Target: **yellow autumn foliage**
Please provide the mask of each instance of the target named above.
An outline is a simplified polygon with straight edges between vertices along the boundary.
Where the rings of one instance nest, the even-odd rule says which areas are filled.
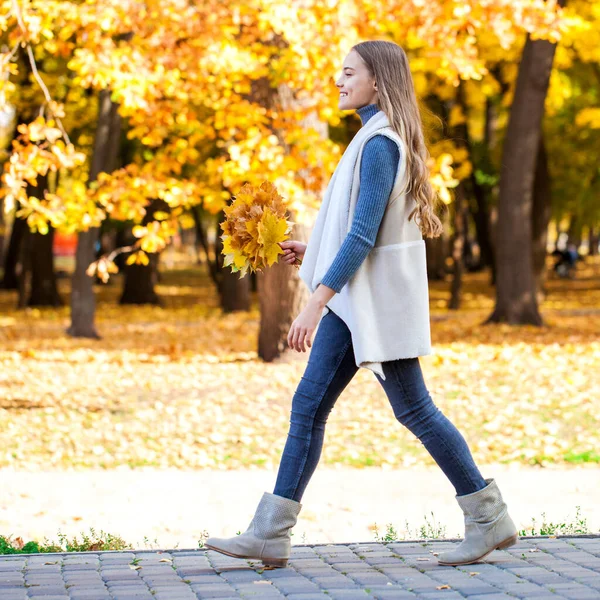
[[[283,253],[279,243],[288,239],[293,223],[287,220],[288,216],[287,206],[283,198],[272,183],[265,181],[257,188],[249,184],[243,185],[231,205],[224,209],[226,220],[220,224],[222,231],[224,266],[231,266],[233,272],[240,272],[242,278],[249,271],[257,272],[276,263],[279,255]]]
[[[97,224],[101,212],[112,219],[141,222],[149,198],[162,198],[171,208],[201,204],[205,210],[217,215],[228,199],[221,192],[249,182],[256,185],[266,174],[285,193],[297,222],[309,222],[343,148],[342,137],[330,138],[322,129],[339,127],[343,117],[333,79],[345,52],[361,39],[387,38],[407,48],[418,94],[451,100],[459,80],[473,79],[483,102],[492,92],[494,67],[501,62],[515,65],[525,34],[557,41],[563,35],[567,46],[587,61],[597,58],[597,7],[586,0],[570,0],[566,11],[544,0],[435,1],[411,0],[350,0],[341,3],[310,0],[297,4],[281,0],[258,0],[245,3],[208,1],[185,3],[176,0],[146,3],[101,1],[2,0],[0,29],[7,46],[0,51],[0,94],[20,110],[23,104],[45,104],[45,113],[21,129],[29,135],[14,149],[4,173],[7,211],[22,204],[29,212],[39,213],[30,220],[81,231]],[[91,157],[97,93],[109,89],[129,137],[141,148],[133,169],[125,167],[105,176],[87,203],[59,183],[51,215],[45,206],[28,204],[24,184],[32,184],[49,169],[61,169],[61,179],[86,181],[87,166],[82,161]],[[37,59],[39,69],[32,69],[46,84],[22,85],[28,77],[17,51]],[[444,167],[433,173],[433,183],[447,202],[450,198]],[[470,166],[453,155],[453,179],[467,178]],[[455,124],[470,116],[454,108],[450,123]],[[52,97],[66,98],[64,107],[57,103]],[[67,131],[74,135],[74,145],[64,136]]]

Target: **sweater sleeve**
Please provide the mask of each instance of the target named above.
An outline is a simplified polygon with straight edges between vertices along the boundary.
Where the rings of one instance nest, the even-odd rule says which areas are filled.
[[[398,145],[385,135],[375,135],[366,142],[363,152],[360,169],[360,187],[351,228],[330,267],[320,283],[339,293],[344,285],[351,279],[373,247],[394,183],[400,158]]]

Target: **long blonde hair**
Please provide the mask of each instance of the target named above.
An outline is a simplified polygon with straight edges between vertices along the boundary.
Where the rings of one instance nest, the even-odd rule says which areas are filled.
[[[430,182],[427,163],[429,156],[423,133],[421,117],[414,89],[413,81],[407,56],[400,46],[392,42],[380,40],[370,40],[358,44],[352,47],[364,61],[370,73],[377,83],[378,99],[377,105],[386,115],[393,130],[401,136],[407,150],[408,193],[414,198],[417,206],[408,219],[414,218],[424,236],[432,238],[440,236],[443,230],[442,223],[435,213],[437,196]]]

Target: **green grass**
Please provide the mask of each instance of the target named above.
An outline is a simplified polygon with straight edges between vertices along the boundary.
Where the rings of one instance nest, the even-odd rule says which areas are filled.
[[[90,528],[89,535],[83,532],[80,539],[76,536],[70,539],[59,531],[58,536],[58,542],[53,542],[45,538],[43,542],[30,541],[25,543],[21,538],[10,536],[0,536],[0,555],[17,554],[52,553],[121,550],[133,549],[131,545],[124,541],[121,537],[101,531],[97,534],[94,528]]]
[[[436,522],[433,512],[431,512],[431,522],[425,514],[424,518],[425,522],[413,531],[406,520],[405,523],[405,532],[401,537],[395,527],[390,522],[386,526],[385,533],[380,536],[378,528],[376,524],[374,528],[375,536],[375,540],[380,543],[394,542],[409,539],[443,539],[446,534],[446,527],[441,525]]]
[[[541,512],[542,518],[541,523],[537,523],[536,519],[532,516],[532,523],[531,527],[519,531],[519,536],[571,535],[586,534],[590,533],[586,518],[582,517],[580,513],[580,506],[577,506],[575,517],[570,521],[555,523],[546,520],[546,514]]]
[[[571,451],[565,454],[563,458],[567,462],[575,464],[588,463],[600,463],[600,454],[594,450],[590,450],[583,452],[575,453]]]
[[[545,512],[541,513],[541,522],[532,516],[532,525],[519,531],[518,536],[542,536],[565,535],[578,535],[591,533],[586,518],[582,517],[580,506],[576,506],[575,516],[571,519],[566,519],[562,522],[554,523],[547,520]],[[385,526],[385,531],[381,534],[376,524],[374,528],[375,541],[379,543],[386,543],[414,539],[445,539],[446,535],[446,527],[437,523],[432,511],[430,520],[425,516],[425,523],[413,530],[405,520],[405,532],[401,535],[391,522]],[[456,537],[463,537],[460,533]]]

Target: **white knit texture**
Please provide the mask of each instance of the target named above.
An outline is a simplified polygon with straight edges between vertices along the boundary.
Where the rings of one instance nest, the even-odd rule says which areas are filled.
[[[372,116],[357,133],[345,151],[330,180],[313,229],[299,273],[311,292],[315,290],[327,272],[350,229],[360,185],[360,163],[365,143],[374,135],[383,134],[398,143],[401,158],[395,181],[374,247],[352,278],[328,303],[322,317],[331,309],[344,321],[350,330],[357,366],[367,368],[385,378],[381,362],[425,355],[431,352],[428,291],[425,245],[421,232],[414,220],[409,221],[408,216],[415,206],[415,202],[405,191],[407,186],[405,148],[401,138],[390,126],[386,115],[382,111]]]

